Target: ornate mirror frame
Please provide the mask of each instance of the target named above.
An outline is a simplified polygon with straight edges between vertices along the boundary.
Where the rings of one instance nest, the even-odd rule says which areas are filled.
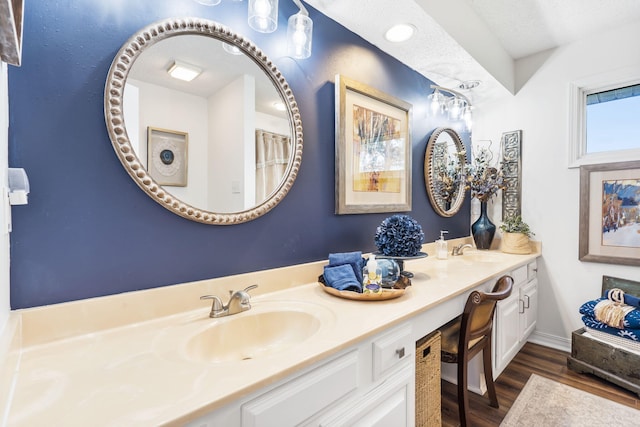
[[[428,141],[425,155],[424,172],[427,194],[435,212],[442,217],[451,217],[457,213],[461,208],[465,198],[466,193],[464,179],[464,166],[466,163],[466,151],[464,145],[456,131],[450,128],[437,128],[432,134]],[[452,179],[453,185],[457,185],[452,195],[450,196],[451,200],[446,200],[441,196],[441,192],[439,188],[442,184],[442,178],[437,177],[437,169],[435,165],[438,159],[438,154],[437,145],[438,140],[443,133],[448,135],[452,140],[456,147],[457,161],[459,168],[457,176]],[[448,175],[446,178],[451,179]]]
[[[114,150],[126,170],[139,187],[158,203],[175,214],[200,223],[222,225],[238,224],[258,218],[273,209],[286,195],[296,179],[302,159],[303,135],[300,113],[292,91],[282,74],[263,52],[249,40],[216,22],[198,18],[187,18],[175,19],[171,18],[151,24],[134,34],[121,48],[114,58],[107,77],[104,96],[104,111],[107,128]],[[139,55],[147,48],[162,40],[179,35],[201,35],[211,37],[237,47],[250,58],[267,74],[286,106],[293,143],[292,156],[282,181],[279,186],[261,203],[248,210],[230,213],[219,213],[203,210],[185,203],[167,191],[152,178],[134,151],[125,126],[123,112],[123,98],[125,85],[129,72]]]

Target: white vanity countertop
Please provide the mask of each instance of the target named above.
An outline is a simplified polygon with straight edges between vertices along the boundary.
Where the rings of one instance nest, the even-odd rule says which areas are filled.
[[[252,309],[236,317],[280,306],[321,313],[322,322],[318,332],[299,345],[251,360],[217,363],[197,361],[185,357],[184,347],[187,337],[221,320],[208,318],[210,301],[199,301],[197,296],[220,289],[221,280],[182,285],[165,290],[143,291],[134,295],[127,294],[67,304],[13,312],[8,331],[14,324],[18,337],[4,354],[0,340],[0,357],[5,367],[0,372],[0,395],[9,389],[11,398],[4,401],[8,426],[74,425],[179,425],[203,415],[247,394],[277,381],[391,326],[468,291],[489,279],[527,263],[541,255],[537,244],[537,251],[529,255],[510,255],[491,250],[492,262],[469,262],[463,256],[438,261],[434,256],[405,263],[405,268],[415,274],[411,286],[401,298],[384,301],[355,301],[338,298],[324,292],[319,284],[312,282],[279,290],[267,284],[261,293],[252,298]],[[154,318],[153,312],[134,320],[128,319],[129,313],[140,313],[131,307],[131,299],[161,306],[184,303],[171,296],[178,292],[188,295],[184,299],[197,309]],[[70,331],[69,336],[50,341],[52,332],[43,331],[48,325],[57,330],[66,326]],[[282,283],[293,283],[288,277],[294,270],[286,268],[266,272],[280,278]],[[323,263],[314,263],[305,268],[317,275],[321,272]],[[102,323],[104,318],[121,316],[123,324]],[[87,319],[97,324],[85,327],[77,325]],[[158,301],[148,301],[152,294]],[[260,277],[255,275],[256,282],[261,284]]]

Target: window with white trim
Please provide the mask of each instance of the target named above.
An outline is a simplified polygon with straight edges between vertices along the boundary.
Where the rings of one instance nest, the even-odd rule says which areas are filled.
[[[570,84],[569,159],[569,167],[578,167],[584,164],[606,163],[623,161],[640,160],[640,76],[637,67],[600,75]]]
[[[586,95],[586,154],[623,150],[640,149],[640,84],[590,94]]]

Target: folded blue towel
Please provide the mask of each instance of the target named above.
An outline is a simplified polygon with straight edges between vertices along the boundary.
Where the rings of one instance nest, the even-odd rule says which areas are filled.
[[[329,254],[329,266],[336,266],[343,265],[347,264],[351,266],[355,275],[356,279],[360,284],[363,282],[363,278],[362,274],[365,263],[360,251],[356,251],[353,252]]]
[[[362,284],[357,279],[349,263],[336,266],[324,266],[324,278],[326,285],[342,291],[344,290],[362,293]]]
[[[624,304],[636,307],[640,307],[640,299],[636,296],[625,293],[624,294]],[[603,298],[609,298],[609,293],[613,290],[608,290],[603,293]]]
[[[635,329],[640,329],[640,309],[636,308],[625,315],[623,320],[624,328]],[[579,313],[585,316],[589,317],[595,320],[597,317],[595,313],[595,308],[598,303],[602,301],[607,301],[607,298],[599,298],[594,300],[588,301],[582,305],[579,309]],[[627,300],[627,295],[625,293],[625,304]]]

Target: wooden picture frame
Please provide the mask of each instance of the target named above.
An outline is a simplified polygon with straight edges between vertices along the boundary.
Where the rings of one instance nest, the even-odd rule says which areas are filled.
[[[580,166],[580,214],[579,237],[579,259],[583,261],[629,265],[640,265],[640,198],[640,161],[590,165]]]
[[[411,104],[363,84],[337,74],[335,81],[336,123],[335,162],[335,214],[349,214],[395,212],[406,212],[411,210],[411,150]]]
[[[187,185],[188,147],[188,133],[184,132],[152,127],[147,127],[147,169],[150,175],[159,185],[166,186],[178,186],[183,187]]]

